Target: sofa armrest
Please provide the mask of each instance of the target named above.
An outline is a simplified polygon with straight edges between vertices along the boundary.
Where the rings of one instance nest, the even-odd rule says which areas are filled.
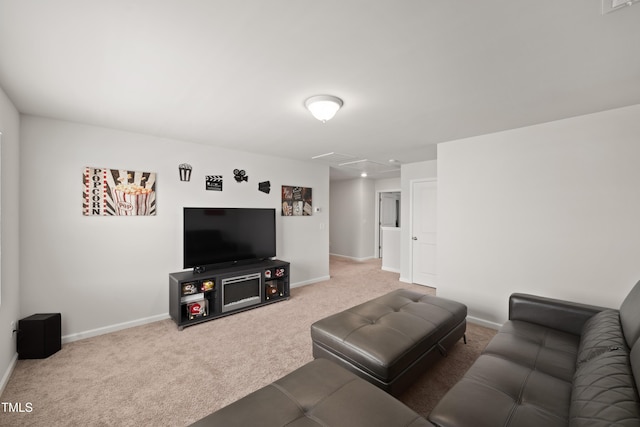
[[[575,302],[561,300],[520,293],[513,293],[509,299],[509,320],[515,320],[524,321],[540,325],[576,335],[580,335],[584,324],[588,319],[597,313],[609,308],[583,304]]]

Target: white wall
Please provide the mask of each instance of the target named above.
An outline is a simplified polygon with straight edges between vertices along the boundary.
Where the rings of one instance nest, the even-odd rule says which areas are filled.
[[[280,213],[281,185],[297,185],[313,188],[313,205],[323,209],[310,217],[277,217],[277,257],[291,262],[291,285],[310,283],[329,277],[328,237],[329,171],[327,166],[228,150],[197,144],[23,115],[21,125],[22,156],[21,161],[21,315],[28,315],[38,312],[62,312],[62,335],[74,339],[168,316],[168,273],[182,270],[182,206],[272,207]],[[157,215],[141,217],[83,217],[81,208],[82,172],[86,166],[130,169],[157,173]],[[204,175],[220,175],[224,177],[223,192],[205,191]],[[193,166],[192,182],[179,182],[177,165],[186,162]],[[249,182],[237,183],[233,178],[233,168],[246,169]],[[271,180],[271,194],[258,192],[258,181]]]
[[[401,222],[402,226],[400,239],[401,245],[400,272],[400,281],[411,283],[412,279],[412,258],[411,223],[411,185],[414,180],[436,179],[438,171],[438,162],[436,160],[404,164],[401,167]]]
[[[361,177],[356,179],[331,181],[330,188],[330,215],[331,219],[330,236],[330,250],[331,254],[362,260],[374,257],[375,217],[375,182]]]
[[[380,179],[374,181],[374,187],[376,192],[387,192],[400,191],[401,187],[401,181],[400,176],[396,178],[392,178]]]
[[[17,111],[2,89],[0,89],[0,127],[1,139],[0,192],[1,196],[0,205],[0,236],[1,242],[0,253],[1,261],[0,270],[1,274],[0,281],[0,394],[8,380],[8,376],[17,356],[15,335],[11,334],[10,322],[19,320],[20,289],[19,258],[19,193],[19,129],[20,117]]]
[[[512,292],[525,292],[616,308],[640,276],[640,142],[640,105],[438,145],[438,294],[468,304],[470,316],[501,324],[508,316],[507,299]]]
[[[382,270],[399,273],[400,269],[400,233],[401,229],[397,227],[381,227],[382,235]]]

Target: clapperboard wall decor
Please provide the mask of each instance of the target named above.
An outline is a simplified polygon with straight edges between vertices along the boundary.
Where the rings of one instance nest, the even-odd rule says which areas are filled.
[[[207,175],[206,178],[206,190],[215,191],[222,191],[223,187],[223,176],[221,175]]]

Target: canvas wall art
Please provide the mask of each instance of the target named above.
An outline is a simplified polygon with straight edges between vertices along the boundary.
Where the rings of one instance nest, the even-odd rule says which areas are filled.
[[[286,186],[282,186],[282,216],[312,216],[312,189],[307,187]]]
[[[143,216],[156,215],[156,174],[151,172],[145,172],[117,169],[86,167],[83,176],[83,215],[88,216]]]

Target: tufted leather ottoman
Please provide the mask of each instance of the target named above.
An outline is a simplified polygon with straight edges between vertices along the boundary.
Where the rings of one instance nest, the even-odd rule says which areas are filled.
[[[322,427],[436,427],[425,419],[399,401],[344,369],[326,360],[318,359],[304,365],[276,381],[213,413],[194,423],[190,427]]]
[[[315,322],[311,327],[314,358],[326,358],[337,363],[391,394],[398,395],[426,368],[438,358],[442,356],[461,338],[465,337],[467,308],[464,304],[438,297],[430,296],[404,289],[400,289]]]

